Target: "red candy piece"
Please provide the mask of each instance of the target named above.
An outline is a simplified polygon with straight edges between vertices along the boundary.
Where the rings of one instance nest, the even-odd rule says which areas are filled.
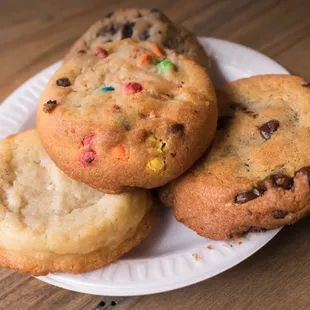
[[[100,58],[106,58],[108,56],[108,52],[105,50],[99,47],[98,46],[95,50],[95,56],[96,56]]]
[[[97,158],[97,155],[95,151],[91,150],[89,151],[85,151],[85,152],[81,154],[80,158],[80,162],[84,165],[82,166],[87,166],[92,164]]]
[[[95,136],[95,134],[90,134],[86,136],[85,136],[82,141],[82,146],[87,146],[91,145],[93,140]]]
[[[124,91],[126,95],[128,95],[140,92],[144,89],[143,88],[141,84],[134,82],[131,82],[127,83],[124,87]]]

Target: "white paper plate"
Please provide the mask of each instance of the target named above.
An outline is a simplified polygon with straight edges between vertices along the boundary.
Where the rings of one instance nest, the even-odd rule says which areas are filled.
[[[218,274],[239,263],[255,252],[263,246],[278,233],[279,229],[257,234],[250,234],[240,240],[229,242],[212,241],[198,236],[192,231],[175,221],[170,210],[162,209],[159,223],[152,235],[139,246],[118,261],[102,269],[84,274],[78,275],[72,275],[56,273],[47,276],[37,277],[42,281],[71,290],[92,294],[118,296],[127,296],[157,293],[183,287],[209,278]],[[267,57],[251,49],[225,41],[211,38],[200,38],[201,43],[205,46],[212,59],[211,74],[216,84],[254,75],[272,73],[283,74],[288,73],[283,67]],[[0,138],[4,139],[8,135],[29,128],[35,127],[35,112],[38,101],[44,87],[50,77],[61,64],[59,62],[42,71],[22,85],[8,97],[0,107]]]

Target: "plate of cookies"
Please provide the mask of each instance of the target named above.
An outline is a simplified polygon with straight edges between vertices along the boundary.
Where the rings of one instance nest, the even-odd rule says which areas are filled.
[[[247,47],[214,38],[196,37],[182,26],[174,24],[158,9],[120,9],[110,13],[89,28],[76,42],[62,60],[40,72],[12,93],[0,106],[0,163],[2,167],[0,181],[0,266],[36,276],[42,281],[70,290],[99,295],[128,296],[158,293],[187,286],[212,277],[236,265],[257,251],[278,233],[283,226],[295,223],[310,212],[309,198],[310,163],[307,159],[309,135],[307,116],[310,111],[310,84],[288,72],[273,60]],[[304,140],[302,146],[296,140]]]

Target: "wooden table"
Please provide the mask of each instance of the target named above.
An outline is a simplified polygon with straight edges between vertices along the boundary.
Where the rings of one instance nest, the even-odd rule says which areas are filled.
[[[273,309],[310,309],[310,224],[309,219],[305,219],[295,226],[283,229],[268,245],[243,263],[224,273],[204,282],[179,290],[155,295],[127,298],[95,296],[71,292],[44,283],[29,276],[25,276],[12,271],[0,269],[0,309],[67,309],[142,309]],[[155,0],[156,7],[160,8],[176,21],[183,24],[199,35],[212,36],[237,42],[258,50],[273,58],[293,73],[310,80],[310,0]],[[60,59],[73,42],[89,25],[109,11],[119,7],[140,7],[149,6],[145,0],[54,0],[50,1],[36,0],[1,0],[0,5],[0,95],[1,101],[24,81],[42,69]]]

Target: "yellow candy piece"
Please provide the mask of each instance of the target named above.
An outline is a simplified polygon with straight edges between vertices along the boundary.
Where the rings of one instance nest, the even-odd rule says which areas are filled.
[[[147,139],[147,143],[148,143],[153,147],[159,152],[163,152],[166,145],[166,143],[162,141],[157,139],[157,138],[153,136],[149,136]]]
[[[162,169],[163,171],[164,166],[164,162],[162,158],[158,157],[156,157],[152,159],[148,162],[147,167],[150,170],[154,172],[159,173]]]

